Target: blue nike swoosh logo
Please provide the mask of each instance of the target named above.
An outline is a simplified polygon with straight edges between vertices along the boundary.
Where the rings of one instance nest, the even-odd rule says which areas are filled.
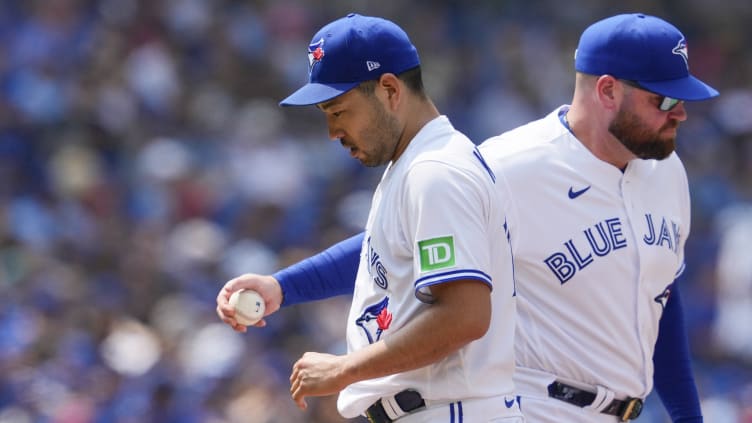
[[[513,399],[510,401],[506,399],[506,397],[504,398],[505,406],[508,408],[512,408],[512,407],[514,404],[515,400]]]
[[[578,197],[583,194],[591,188],[591,186],[589,186],[577,191],[573,191],[573,187],[570,187],[568,194],[568,195],[570,199],[574,199]]]

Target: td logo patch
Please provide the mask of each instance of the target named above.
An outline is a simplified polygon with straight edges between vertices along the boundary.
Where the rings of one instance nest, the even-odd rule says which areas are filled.
[[[421,241],[417,242],[420,252],[420,263],[421,271],[424,272],[455,266],[455,250],[452,236],[444,236]]]

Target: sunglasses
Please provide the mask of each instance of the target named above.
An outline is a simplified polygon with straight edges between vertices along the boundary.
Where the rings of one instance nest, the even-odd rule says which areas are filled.
[[[669,111],[676,107],[678,104],[684,101],[666,96],[662,96],[661,102],[658,107],[660,111]],[[640,89],[646,91],[653,92],[642,86],[636,81],[623,79],[618,80],[629,86]],[[653,93],[659,95],[661,94]]]

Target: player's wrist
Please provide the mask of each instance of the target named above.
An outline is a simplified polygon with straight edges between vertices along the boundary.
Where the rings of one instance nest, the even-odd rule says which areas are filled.
[[[271,296],[274,301],[270,306],[270,311],[273,312],[277,310],[281,307],[284,302],[285,298],[285,293],[278,279],[271,275],[267,275],[268,283],[271,292]]]
[[[343,355],[334,355],[334,369],[332,372],[335,383],[339,391],[354,383],[367,379],[367,378],[358,377],[359,371],[358,366],[355,364],[350,355],[347,354]]]

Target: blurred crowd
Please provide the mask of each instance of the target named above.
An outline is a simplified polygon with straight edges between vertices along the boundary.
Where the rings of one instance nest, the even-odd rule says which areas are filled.
[[[214,310],[216,294],[225,281],[242,272],[270,273],[361,230],[381,169],[365,169],[327,135],[322,116],[314,108],[280,109],[276,103],[307,78],[306,47],[314,31],[351,11],[390,18],[404,27],[420,51],[427,88],[440,110],[476,142],[545,114],[572,99],[574,49],[581,31],[593,21],[616,13],[640,11],[661,16],[678,26],[687,37],[693,73],[721,91],[719,99],[686,105],[690,118],[679,130],[678,149],[688,171],[693,201],[693,228],[687,247],[687,267],[681,281],[694,365],[707,423],[752,422],[752,87],[752,3],[748,0],[623,0],[618,7],[595,0],[378,1],[358,0],[1,0],[0,11],[0,423],[239,423],[340,422],[333,397],[310,400],[307,412],[298,410],[288,396],[291,365],[304,351],[344,352],[344,322],[350,298],[342,297],[280,310],[264,329],[237,335],[219,321]],[[654,393],[640,422],[663,423],[668,419]]]

